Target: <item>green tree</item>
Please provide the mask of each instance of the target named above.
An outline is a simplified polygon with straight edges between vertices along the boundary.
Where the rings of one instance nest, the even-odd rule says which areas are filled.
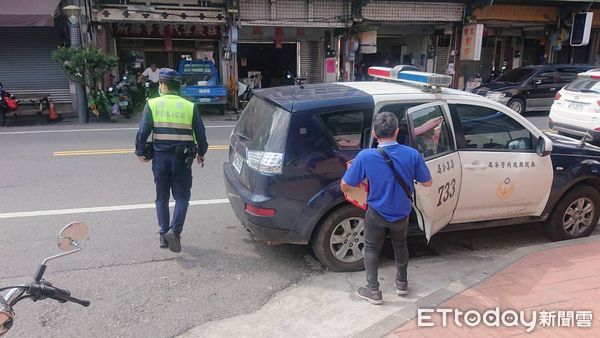
[[[100,118],[106,119],[110,119],[111,106],[110,102],[106,96],[102,91],[100,85],[100,81],[105,74],[117,65],[118,58],[106,54],[94,47],[78,47],[74,48],[70,47],[60,47],[52,53],[52,58],[60,63],[62,67],[72,81],[79,82],[89,88],[90,96],[89,104],[97,111]]]

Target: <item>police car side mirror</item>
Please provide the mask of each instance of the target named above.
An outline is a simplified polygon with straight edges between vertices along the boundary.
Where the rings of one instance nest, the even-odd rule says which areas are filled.
[[[536,152],[539,156],[543,157],[548,155],[552,152],[550,150],[546,150],[546,140],[544,137],[540,136],[538,139],[538,141],[536,147]]]

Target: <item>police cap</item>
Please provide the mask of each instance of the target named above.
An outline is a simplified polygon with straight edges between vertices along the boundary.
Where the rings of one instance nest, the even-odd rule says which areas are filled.
[[[179,82],[179,76],[178,72],[172,69],[168,68],[161,68],[159,72],[159,81],[168,83],[173,82]]]

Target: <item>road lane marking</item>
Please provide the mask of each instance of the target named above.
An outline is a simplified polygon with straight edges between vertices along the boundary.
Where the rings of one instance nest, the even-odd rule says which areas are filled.
[[[53,156],[59,157],[62,156],[71,156],[94,155],[101,155],[124,154],[132,154],[135,150],[132,148],[126,148],[124,149],[106,149],[84,150],[60,151],[53,152]],[[228,150],[230,145],[213,145],[208,147],[208,150]]]
[[[0,219],[20,218],[31,217],[61,215],[88,213],[105,212],[131,210],[148,209],[156,208],[154,203],[150,203],[148,204],[120,205],[120,206],[93,207],[85,208],[61,209],[35,211],[0,213]],[[225,204],[229,203],[229,199],[209,199],[205,200],[200,200],[190,201],[188,205],[192,206]],[[175,202],[171,202],[169,206],[174,206]]]
[[[27,131],[1,132],[0,131],[0,135],[12,135],[35,134],[60,133],[86,132],[111,131],[127,131],[138,130],[138,127],[126,127],[124,128],[106,128],[84,129],[77,129],[55,130],[49,130]],[[235,125],[205,125],[205,128],[231,128],[235,127]]]

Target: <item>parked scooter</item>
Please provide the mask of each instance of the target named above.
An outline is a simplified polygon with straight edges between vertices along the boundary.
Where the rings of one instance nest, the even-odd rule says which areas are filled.
[[[242,110],[246,106],[252,97],[254,95],[253,90],[255,86],[255,76],[250,76],[247,81],[246,83],[239,83],[238,85],[242,93],[239,95],[240,107]]]
[[[146,81],[144,84],[146,101],[149,99],[154,98],[159,96],[158,87],[158,83],[155,83],[151,81]]]
[[[124,115],[127,119],[132,115],[133,111],[134,104],[130,92],[130,85],[127,74],[125,74],[117,85],[109,87],[108,90],[110,98],[111,103],[113,104],[112,109],[113,114],[119,114]]]
[[[8,110],[16,110],[18,106],[18,99],[13,95],[4,89],[4,85],[0,82],[0,100],[2,100],[7,107]]]
[[[0,337],[8,332],[14,324],[15,314],[13,307],[20,301],[28,298],[35,302],[36,301],[46,299],[52,299],[62,303],[71,302],[79,304],[85,307],[89,306],[90,302],[86,300],[82,300],[72,297],[69,291],[55,287],[49,282],[43,279],[44,274],[47,262],[68,255],[81,251],[83,249],[78,243],[87,237],[87,224],[80,222],[74,222],[67,225],[59,232],[57,243],[58,247],[63,253],[48,257],[39,265],[31,283],[5,287],[0,288],[0,292],[5,291],[9,291],[4,297],[0,294]]]
[[[483,80],[480,74],[481,73],[475,73],[467,80],[463,89],[465,91],[470,92],[474,89],[483,85]]]

